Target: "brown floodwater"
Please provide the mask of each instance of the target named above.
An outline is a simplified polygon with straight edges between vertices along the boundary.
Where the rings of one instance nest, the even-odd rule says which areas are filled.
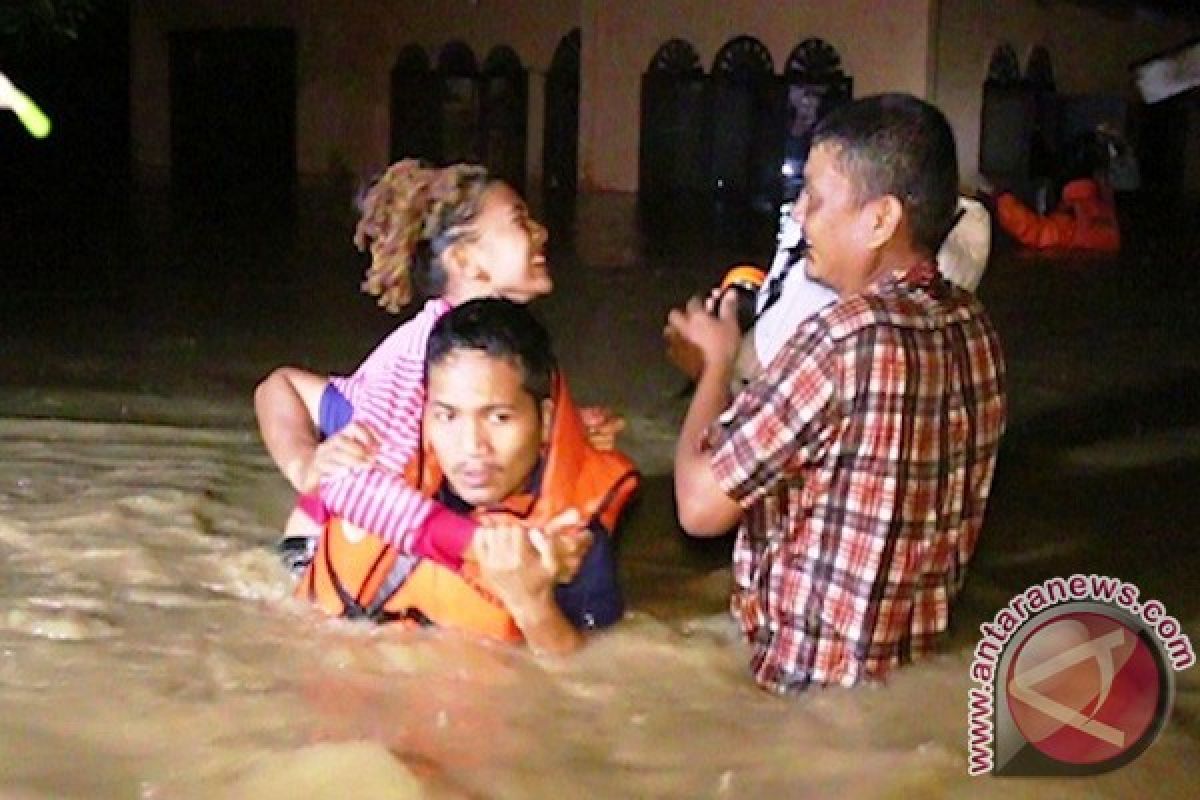
[[[982,543],[944,654],[901,671],[886,687],[820,691],[783,699],[754,689],[726,616],[729,541],[688,542],[674,525],[669,477],[673,439],[686,402],[680,379],[663,359],[659,332],[667,308],[715,280],[734,259],[766,260],[770,233],[671,217],[648,230],[628,196],[596,196],[551,214],[556,294],[540,306],[579,397],[622,411],[631,423],[623,443],[646,474],[646,487],[619,543],[629,617],[570,660],[555,661],[445,633],[406,633],[320,619],[290,599],[290,580],[270,550],[292,498],[257,440],[249,399],[256,380],[277,363],[296,363],[327,371],[350,369],[394,323],[356,291],[361,264],[350,246],[351,210],[336,196],[312,191],[281,215],[253,205],[187,210],[154,193],[115,202],[8,210],[0,222],[5,284],[0,316],[0,796],[17,798],[338,797],[805,797],[1195,797],[1200,786],[1200,682],[1195,669],[1177,675],[1176,708],[1161,738],[1133,765],[1087,780],[968,778],[966,729],[968,670],[978,628],[1016,592],[1047,577],[1078,572],[1117,575],[1162,601],[1193,638],[1200,634],[1200,589],[1196,468],[1200,462],[1200,359],[1192,249],[1176,241],[1134,240],[1123,261],[1050,263],[1000,248],[980,289],[1005,341],[1011,373],[1012,417]]]

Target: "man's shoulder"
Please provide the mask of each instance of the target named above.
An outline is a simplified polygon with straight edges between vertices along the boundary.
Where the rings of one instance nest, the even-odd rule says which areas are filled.
[[[871,296],[863,294],[856,294],[840,298],[816,315],[818,321],[832,340],[839,341],[852,337],[865,329],[881,323],[886,317],[883,307]]]
[[[941,280],[935,290],[908,291],[892,287],[846,296],[817,314],[814,319],[833,341],[839,342],[855,338],[868,330],[876,327],[901,328],[930,331],[965,324],[980,324],[990,329],[990,322],[987,313],[974,294]]]
[[[891,325],[906,312],[890,298],[875,294],[860,293],[841,297],[809,319],[809,335],[823,337],[836,346],[855,340],[865,332],[882,325]]]

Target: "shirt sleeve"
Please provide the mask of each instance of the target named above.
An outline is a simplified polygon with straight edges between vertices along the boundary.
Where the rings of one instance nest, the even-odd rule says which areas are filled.
[[[401,475],[375,467],[340,474],[321,483],[321,497],[330,512],[354,525],[379,536],[405,554],[428,558],[456,570],[461,567],[463,554],[478,526],[474,521],[456,514],[423,495],[407,483]]]
[[[429,558],[455,568],[470,537],[462,524],[449,524],[454,515],[420,493],[404,479],[405,468],[419,448],[421,412],[424,404],[423,365],[427,337],[441,307],[427,304],[426,309],[391,334],[349,379],[331,378],[330,384],[352,407],[353,420],[367,425],[379,438],[379,449],[370,467],[336,473],[321,481],[321,497],[329,511],[352,524],[378,536],[405,553]],[[443,514],[431,518],[440,508]]]
[[[568,584],[561,584],[555,587],[555,600],[563,614],[574,627],[581,630],[605,628],[614,624],[621,619],[624,613],[624,602],[617,578],[614,546],[609,533],[595,523],[590,528],[594,539],[575,577]]]
[[[1075,227],[1075,222],[1070,216],[1060,213],[1053,213],[1043,216],[1028,208],[1012,194],[1006,192],[998,197],[996,203],[996,214],[999,225],[1010,235],[1023,245],[1036,248],[1049,248],[1069,246]]]
[[[374,460],[368,467],[334,473],[322,480],[320,490],[322,499],[330,512],[361,528],[379,536],[407,554],[436,558],[433,553],[421,551],[417,534],[437,505],[408,483],[404,476],[406,467],[419,448],[420,430],[419,420],[424,399],[421,377],[409,359],[398,359],[389,375],[375,381],[370,389],[362,393],[361,402],[354,405],[353,418],[376,432],[380,444]]]
[[[712,467],[719,485],[732,498],[744,507],[749,507],[771,491],[784,478],[786,467],[796,459],[812,462],[822,455],[831,440],[834,429],[839,377],[834,344],[822,315],[805,322],[759,376],[747,386],[708,431]]]
[[[334,435],[349,423],[353,415],[354,410],[349,401],[334,383],[330,382],[326,386],[320,398],[318,418],[318,428],[323,438]]]
[[[330,376],[330,382],[349,402],[356,409],[371,401],[371,396],[378,394],[380,382],[385,384],[395,379],[396,371],[416,365],[421,373],[429,333],[436,321],[449,307],[445,300],[430,300],[422,310],[387,336],[367,357],[350,376]]]
[[[342,375],[330,375],[329,384],[345,398],[352,405],[356,405],[362,402],[364,394],[369,390],[372,380],[385,373],[385,369],[377,368],[366,370],[372,359],[382,361],[374,354],[356,372],[348,376]]]

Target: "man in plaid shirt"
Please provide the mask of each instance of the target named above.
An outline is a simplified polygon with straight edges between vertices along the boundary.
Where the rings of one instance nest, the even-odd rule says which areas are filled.
[[[729,404],[727,389],[739,338],[730,297],[712,315],[698,299],[669,315],[666,333],[670,352],[679,365],[697,364],[697,388],[676,447],[675,484],[680,524],[694,536],[719,535],[741,521],[734,555],[733,611],[750,646],[754,676],[762,687],[780,692],[882,679],[895,667],[929,650],[948,625],[949,612],[978,539],[1006,414],[1003,356],[990,320],[974,296],[940,279],[933,258],[954,221],[958,178],[953,133],[941,112],[909,95],[882,95],[859,100],[834,111],[818,125],[806,169],[806,188],[795,208],[809,244],[807,274],[836,291],[839,299],[802,323],[764,372]]]

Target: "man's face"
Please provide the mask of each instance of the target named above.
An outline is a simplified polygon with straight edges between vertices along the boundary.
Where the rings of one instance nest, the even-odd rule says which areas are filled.
[[[425,432],[450,486],[459,497],[475,506],[495,505],[521,489],[538,460],[542,442],[542,425],[537,402],[522,386],[521,368],[508,360],[491,356],[481,351],[462,349],[453,351],[429,369],[425,418]]]
[[[867,209],[858,202],[854,186],[838,167],[836,145],[821,143],[810,151],[805,168],[805,187],[793,210],[793,218],[802,224],[808,245],[806,270],[809,277],[842,294],[857,286],[857,276],[867,269],[872,249],[866,244]]]

